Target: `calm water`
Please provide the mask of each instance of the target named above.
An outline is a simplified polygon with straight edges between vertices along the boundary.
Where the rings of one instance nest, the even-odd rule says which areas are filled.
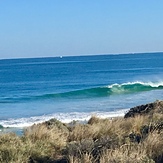
[[[87,120],[92,115],[98,115],[102,117],[109,117],[123,115],[127,109],[136,105],[152,102],[163,97],[163,53],[152,53],[150,54],[135,54],[113,55],[86,56],[74,57],[67,57],[24,59],[0,60],[0,124],[6,127],[21,127],[44,121],[54,117],[64,122],[69,122],[73,120]]]

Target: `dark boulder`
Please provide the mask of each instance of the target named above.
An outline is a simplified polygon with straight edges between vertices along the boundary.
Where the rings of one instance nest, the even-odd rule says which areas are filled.
[[[145,115],[150,112],[151,113],[153,113],[155,110],[155,112],[162,113],[163,111],[163,101],[157,101],[155,102],[143,105],[137,106],[132,108],[125,114],[124,118],[134,117],[138,115]]]

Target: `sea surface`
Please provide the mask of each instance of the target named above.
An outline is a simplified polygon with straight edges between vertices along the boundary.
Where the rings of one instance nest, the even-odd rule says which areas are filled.
[[[140,53],[138,54],[104,55],[84,56],[59,57],[49,58],[16,59],[0,60],[0,125],[7,127],[20,128],[28,126],[48,120],[52,118],[57,118],[57,119],[67,123],[74,120],[85,121],[89,119],[93,114],[102,118],[109,117],[123,116],[128,109],[135,106],[163,99],[163,53]]]

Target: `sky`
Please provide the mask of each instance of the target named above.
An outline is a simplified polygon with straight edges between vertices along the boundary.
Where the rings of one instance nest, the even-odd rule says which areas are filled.
[[[141,52],[158,52],[163,51],[163,0],[84,0],[0,0],[0,58],[11,58],[46,57],[81,55],[104,54],[138,53]]]

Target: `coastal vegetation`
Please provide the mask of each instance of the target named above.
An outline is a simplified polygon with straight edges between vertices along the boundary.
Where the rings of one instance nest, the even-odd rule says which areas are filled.
[[[155,101],[154,103],[138,106],[130,109],[128,113],[123,117],[108,119],[103,119],[93,116],[85,125],[77,122],[73,122],[69,124],[64,124],[54,118],[49,121],[26,128],[23,135],[19,136],[13,133],[5,134],[0,134],[0,162],[5,163],[76,163],[132,163],[130,162],[139,163],[159,163],[163,162],[163,101]]]

